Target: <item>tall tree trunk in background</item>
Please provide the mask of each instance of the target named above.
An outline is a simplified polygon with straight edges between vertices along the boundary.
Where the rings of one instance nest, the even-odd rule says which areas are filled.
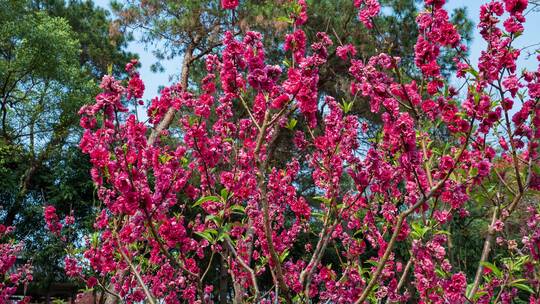
[[[31,184],[32,179],[37,171],[50,156],[53,151],[64,144],[69,133],[68,128],[74,121],[70,119],[64,121],[56,127],[51,139],[43,151],[35,159],[30,162],[30,166],[26,169],[20,181],[19,189],[14,202],[7,211],[7,213],[3,224],[6,226],[12,226],[15,220],[16,216],[20,211],[23,206],[23,203]]]
[[[184,56],[182,63],[182,67],[180,83],[182,87],[182,90],[187,90],[188,85],[189,81],[189,73],[190,67],[193,61],[193,53],[196,47],[197,42],[192,42],[187,46],[185,51]],[[167,129],[173,121],[176,111],[175,107],[170,107],[166,113],[161,121],[155,126],[150,135],[148,139],[148,145],[152,145],[159,136],[161,132]]]
[[[12,226],[14,222],[16,216],[20,211],[22,207],[24,199],[28,191],[30,184],[31,179],[37,170],[40,164],[34,161],[31,165],[25,172],[21,180],[20,187],[14,202],[12,206],[8,209],[7,214],[4,221],[4,226]]]
[[[220,304],[224,304],[228,303],[227,294],[228,296],[228,272],[227,268],[225,264],[227,262],[222,258],[224,257],[220,257],[220,265],[219,286],[219,298]]]

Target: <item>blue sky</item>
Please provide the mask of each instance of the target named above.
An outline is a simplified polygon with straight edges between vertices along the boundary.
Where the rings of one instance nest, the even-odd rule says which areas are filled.
[[[162,61],[162,64],[165,69],[163,73],[155,73],[150,70],[151,65],[157,61],[155,56],[151,52],[154,46],[143,44],[135,40],[129,44],[127,48],[130,52],[138,54],[140,59],[141,67],[139,70],[141,77],[145,84],[145,92],[143,98],[145,100],[149,100],[158,95],[159,87],[168,86],[174,82],[169,79],[171,75],[179,75],[181,70],[181,57],[170,60]],[[94,0],[94,3],[99,6],[110,9],[110,0]],[[135,35],[137,37],[136,32]]]
[[[172,83],[169,75],[179,75],[181,68],[181,58],[161,62],[165,69],[164,73],[154,73],[150,70],[150,66],[157,61],[151,52],[152,46],[145,45],[135,41],[130,43],[128,47],[129,51],[139,54],[141,63],[140,73],[142,78],[145,82],[146,89],[143,99],[148,100],[157,95],[160,86],[169,85]],[[514,45],[519,48],[538,43],[540,43],[540,12],[531,12],[527,17],[524,34],[520,36]],[[489,1],[483,0],[449,0],[444,7],[449,10],[460,7],[466,7],[468,15],[474,22],[476,27],[479,17],[480,6]],[[475,28],[472,44],[470,46],[470,59],[473,64],[477,63],[481,51],[486,45]],[[518,63],[518,68],[536,69],[538,64],[534,56],[527,58],[525,52],[523,52]],[[110,0],[93,0],[98,5],[105,8],[109,8]],[[528,50],[533,51],[535,47]]]
[[[475,26],[473,40],[470,49],[470,58],[473,64],[477,64],[481,51],[486,48],[486,44],[476,29],[479,18],[480,6],[490,1],[478,0],[448,0],[445,8],[451,10],[460,7],[466,7],[469,18],[474,22]],[[519,48],[538,43],[540,43],[540,36],[539,32],[540,28],[540,12],[536,11],[532,11],[526,17],[525,30],[522,36],[517,39],[514,45],[515,47]],[[532,57],[525,61],[525,52],[523,52],[518,65],[519,67],[531,69],[536,69],[538,62]],[[533,51],[533,48],[528,49]]]

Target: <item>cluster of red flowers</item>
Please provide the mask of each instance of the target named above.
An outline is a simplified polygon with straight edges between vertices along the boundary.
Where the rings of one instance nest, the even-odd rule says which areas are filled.
[[[16,263],[20,253],[23,248],[23,244],[17,244],[7,240],[9,234],[13,232],[13,227],[7,227],[0,224],[0,251],[0,303],[9,303],[11,300],[11,296],[14,295],[18,287],[26,284],[33,279],[31,266],[29,264],[19,265]],[[18,303],[28,303],[31,298],[25,298]]]
[[[239,0],[221,0],[221,4],[224,9],[236,9],[239,4]]]
[[[53,206],[48,205],[44,209],[44,216],[48,230],[55,234],[60,234],[62,228],[62,224],[60,222],[57,214],[56,213],[56,208]]]
[[[358,13],[358,17],[361,22],[370,30],[373,26],[372,18],[378,15],[380,11],[380,3],[376,0],[354,0],[354,6],[360,9]]]

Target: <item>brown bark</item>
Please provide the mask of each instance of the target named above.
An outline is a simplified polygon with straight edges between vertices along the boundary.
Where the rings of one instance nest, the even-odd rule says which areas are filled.
[[[228,303],[227,299],[228,289],[228,274],[224,259],[220,256],[220,264],[219,262],[220,267],[219,286],[219,302],[220,304],[224,304]]]
[[[12,226],[15,220],[16,216],[20,211],[23,206],[24,199],[27,194],[30,187],[32,179],[37,171],[50,156],[53,151],[62,145],[63,145],[68,135],[67,126],[71,124],[71,120],[68,120],[61,125],[57,127],[53,137],[44,150],[40,153],[36,159],[30,162],[30,167],[27,168],[21,179],[19,189],[13,205],[8,210],[3,224],[6,226]]]
[[[187,90],[189,82],[189,73],[190,67],[193,61],[193,53],[196,45],[194,41],[187,46],[182,63],[182,67],[180,83],[183,90]],[[156,140],[163,130],[166,130],[172,123],[176,113],[176,109],[172,107],[167,110],[167,111],[162,120],[155,126],[150,135],[148,139],[148,145],[153,145]]]

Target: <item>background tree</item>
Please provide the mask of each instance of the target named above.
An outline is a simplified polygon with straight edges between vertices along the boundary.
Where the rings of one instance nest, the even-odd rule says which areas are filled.
[[[88,158],[81,154],[76,145],[80,136],[77,113],[82,104],[93,98],[98,90],[98,81],[101,75],[111,72],[118,76],[122,75],[124,63],[134,56],[122,50],[127,41],[125,36],[115,33],[107,11],[97,7],[90,1],[37,0],[29,1],[6,0],[0,2],[0,95],[1,99],[0,118],[0,197],[1,201],[0,220],[6,226],[15,226],[17,239],[24,241],[26,245],[23,255],[32,261],[36,270],[34,282],[40,287],[45,288],[52,282],[66,280],[61,263],[65,248],[58,240],[44,233],[42,216],[44,204],[54,204],[63,215],[73,213],[80,220],[73,228],[73,239],[77,238],[90,224],[84,219],[93,213],[94,187],[86,178],[89,168]]]

